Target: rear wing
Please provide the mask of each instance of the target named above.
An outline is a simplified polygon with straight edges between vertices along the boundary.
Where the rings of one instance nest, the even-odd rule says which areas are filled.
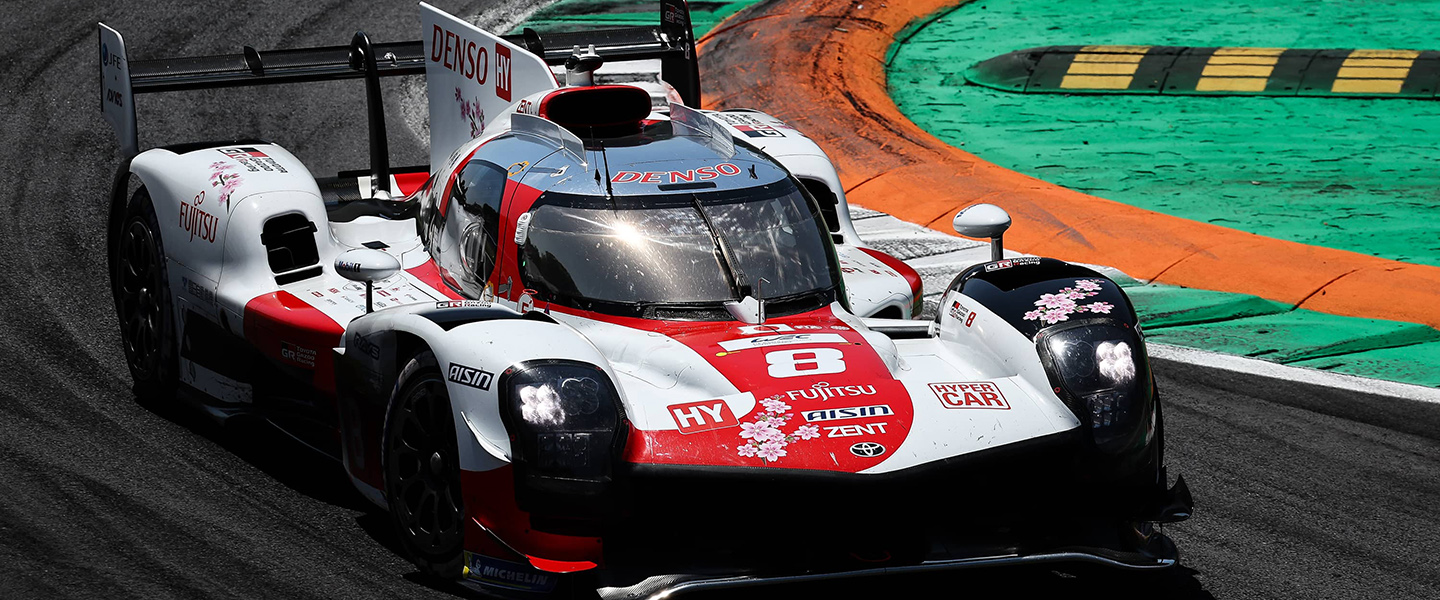
[[[363,32],[357,32],[347,46],[261,51],[246,45],[239,54],[129,61],[121,33],[101,23],[99,27],[101,67],[102,112],[117,134],[123,158],[129,159],[139,153],[134,97],[141,94],[189,90],[355,79],[366,80],[371,170],[375,181],[387,186],[390,179],[388,150],[379,77],[425,75],[426,55],[423,41],[372,43]],[[685,0],[661,0],[659,26],[542,34],[527,28],[521,35],[499,36],[504,40],[542,59],[549,65],[563,65],[573,47],[594,45],[596,52],[608,62],[660,59],[662,80],[674,87],[688,106],[700,107],[698,62],[688,6]]]

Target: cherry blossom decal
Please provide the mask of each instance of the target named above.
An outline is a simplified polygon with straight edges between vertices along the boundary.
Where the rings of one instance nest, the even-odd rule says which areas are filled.
[[[462,118],[468,119],[470,128],[470,134],[472,139],[478,137],[483,133],[485,117],[480,101],[477,99],[472,102],[464,99],[461,89],[457,87],[455,90],[455,101],[459,104]]]
[[[756,416],[754,421],[741,424],[740,437],[746,440],[738,448],[738,454],[743,457],[758,457],[767,462],[774,462],[787,455],[786,446],[800,440],[808,440],[820,437],[819,427],[815,425],[801,425],[788,434],[781,429],[794,416],[788,412],[792,408],[781,399],[782,395],[777,395],[760,401],[765,410]]]
[[[1033,304],[1039,308],[1025,313],[1023,317],[1026,320],[1039,320],[1049,325],[1068,320],[1070,315],[1077,313],[1109,314],[1114,308],[1113,304],[1098,301],[1080,305],[1078,301],[1097,295],[1102,287],[1103,280],[1097,279],[1078,279],[1073,287],[1066,287],[1053,294],[1044,294]]]
[[[230,172],[237,168],[234,163],[226,161],[217,161],[210,164],[211,172],[209,179],[212,186],[219,188],[218,201],[230,209],[230,200],[233,193],[243,181],[242,177],[238,174]]]

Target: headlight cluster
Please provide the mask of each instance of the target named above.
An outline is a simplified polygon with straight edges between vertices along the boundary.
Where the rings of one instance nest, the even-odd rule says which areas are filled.
[[[606,491],[623,439],[621,426],[624,418],[616,390],[604,371],[592,365],[569,361],[541,361],[521,364],[501,375],[507,424],[511,433],[513,462],[522,503],[527,499],[542,503],[567,498],[599,496]]]
[[[1082,423],[1087,425],[1097,449],[1109,454],[1118,454],[1144,446],[1149,440],[1149,427],[1153,404],[1151,381],[1147,360],[1139,338],[1133,329],[1117,322],[1105,320],[1087,320],[1043,331],[1036,339],[1042,358],[1054,386]]]

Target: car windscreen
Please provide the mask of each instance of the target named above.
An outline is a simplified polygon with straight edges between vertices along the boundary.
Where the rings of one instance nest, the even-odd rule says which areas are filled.
[[[521,273],[526,285],[550,299],[626,304],[714,304],[737,298],[732,271],[754,287],[756,295],[771,300],[837,289],[838,273],[817,208],[791,181],[783,180],[772,184],[743,189],[607,199],[601,196],[546,193],[536,201],[521,258]],[[728,247],[729,261],[717,240],[718,235]]]

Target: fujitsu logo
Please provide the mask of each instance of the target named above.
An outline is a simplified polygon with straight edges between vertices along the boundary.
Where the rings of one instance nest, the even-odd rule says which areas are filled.
[[[210,243],[215,242],[218,225],[218,218],[203,210],[198,207],[204,200],[205,195],[203,191],[194,198],[192,203],[180,202],[179,226],[190,234],[191,242],[197,237]]]
[[[797,390],[785,392],[789,400],[807,399],[814,400],[825,400],[835,397],[868,396],[878,393],[873,385],[858,385],[832,386],[826,382],[818,382],[809,389]]]

